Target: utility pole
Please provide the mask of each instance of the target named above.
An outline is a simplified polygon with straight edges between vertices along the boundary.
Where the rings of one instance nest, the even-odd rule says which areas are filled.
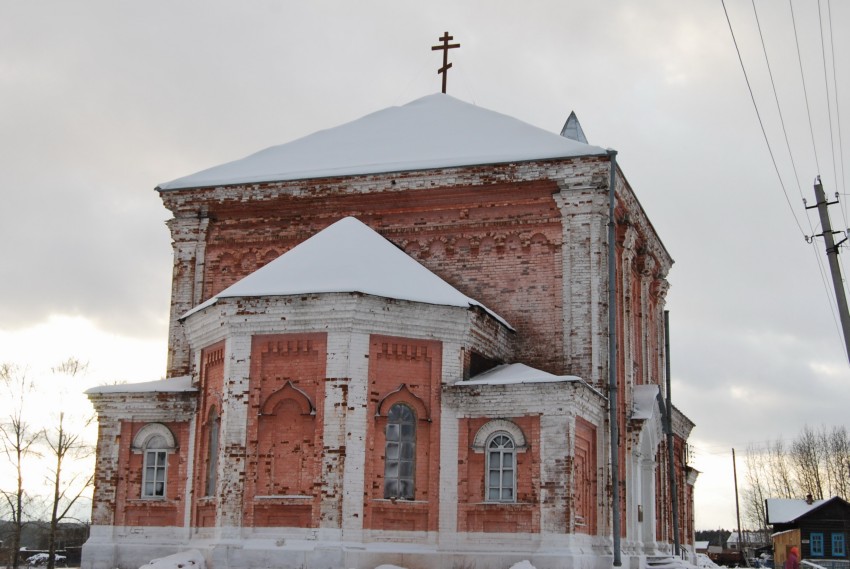
[[[671,372],[670,353],[670,342],[669,311],[664,309],[664,328],[666,391],[667,395],[666,402],[666,421],[668,460],[668,479],[671,495],[671,505],[674,539],[674,554],[679,557],[681,549],[679,531],[679,517],[678,498],[675,471],[674,442],[674,436],[672,424]]]
[[[841,272],[838,259],[838,247],[847,240],[847,236],[836,244],[833,235],[841,232],[834,232],[832,229],[827,207],[839,201],[827,202],[819,174],[815,179],[814,188],[816,199],[816,206],[805,206],[808,210],[817,207],[823,232],[819,235],[824,237],[829,265],[834,287],[845,344],[845,349],[849,360],[850,358],[850,313],[848,309]]]
[[[740,553],[743,542],[740,518],[739,498],[737,478],[736,462],[735,449],[732,447],[733,472],[735,492],[736,514],[737,525],[738,541],[738,550]]]

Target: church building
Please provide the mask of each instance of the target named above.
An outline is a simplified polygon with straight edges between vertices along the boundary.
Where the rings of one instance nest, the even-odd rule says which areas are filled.
[[[98,414],[99,430],[91,535],[83,550],[84,569],[133,569],[157,557],[197,548],[212,569],[371,569],[385,563],[416,569],[463,567],[501,569],[527,558],[537,569],[610,568],[617,544],[628,567],[637,568],[672,553],[676,537],[686,553],[692,551],[694,470],[687,464],[687,439],[694,424],[676,408],[666,412],[664,306],[672,260],[610,151],[589,144],[574,114],[558,135],[443,94],[435,94],[157,186],[156,190],[173,217],[168,221],[174,252],[167,378],[142,384],[102,386],[87,392]],[[609,366],[615,365],[619,504],[613,501]],[[614,180],[615,282],[608,279],[609,180]],[[609,358],[609,334],[616,333],[616,359]],[[613,540],[615,508],[620,517],[620,540]],[[678,537],[674,535],[673,502],[678,505]]]

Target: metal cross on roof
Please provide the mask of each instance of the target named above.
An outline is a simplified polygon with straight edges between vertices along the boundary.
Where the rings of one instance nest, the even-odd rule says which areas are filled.
[[[452,67],[452,63],[448,63],[448,50],[451,49],[460,47],[460,43],[454,44],[449,44],[449,41],[453,40],[453,37],[447,31],[438,39],[443,42],[441,45],[431,46],[432,51],[441,50],[443,51],[443,66],[438,70],[438,74],[442,74],[442,93],[446,94],[447,82],[447,70]]]

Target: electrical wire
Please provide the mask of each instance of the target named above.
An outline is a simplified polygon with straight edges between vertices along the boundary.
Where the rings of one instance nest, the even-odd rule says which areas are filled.
[[[792,0],[789,0],[789,4],[795,39],[796,48],[798,59],[801,78],[809,124],[812,141],[813,150],[818,173],[820,173],[820,167],[815,140],[810,108],[807,91],[800,49],[796,23],[796,19],[794,13]]]
[[[758,13],[755,0],[751,0],[760,40],[764,56],[770,79],[771,86],[776,104],[787,149],[794,173],[795,180],[801,198],[804,203],[806,201],[803,195],[799,176],[788,136],[783,114],[771,66]],[[837,302],[830,292],[828,284],[828,276],[821,257],[813,246],[812,253],[815,258],[828,306],[832,315],[833,322],[840,341],[842,334],[839,324],[837,313]],[[806,218],[812,235],[816,234],[810,218],[806,212]],[[754,97],[752,103],[756,106]],[[786,193],[786,200],[789,198]],[[778,169],[776,174],[779,176]],[[727,22],[728,20],[728,12],[727,14]],[[731,30],[731,22],[730,24],[730,32]],[[757,108],[756,113],[759,114]]]
[[[818,14],[821,42],[821,52],[822,58],[827,112],[830,136],[830,146],[834,180],[838,181],[837,169],[835,157],[835,137],[833,129],[832,110],[832,106],[830,98],[829,80],[828,79],[824,30],[823,29],[823,19],[821,7],[821,0],[818,0]],[[847,225],[845,218],[845,226]]]
[[[780,103],[772,70],[769,59],[755,2],[755,0],[751,0],[756,22],[770,80],[771,86],[776,104],[784,137],[786,144],[799,194],[801,199],[805,201],[803,194],[799,176],[790,143],[782,110]],[[808,221],[811,229],[811,220]]]
[[[830,38],[830,44],[832,59],[832,66],[833,82],[835,93],[835,99],[836,117],[839,145],[839,159],[838,161],[841,165],[841,190],[846,193],[846,170],[843,159],[844,155],[843,146],[842,128],[840,117],[840,101],[836,68],[836,61],[834,45],[834,35],[832,23],[832,13],[831,0],[827,1]],[[842,205],[845,229],[850,226],[847,221],[847,202],[843,200]]]
[[[755,0],[751,0],[758,31],[774,97],[788,153],[794,173],[795,181],[802,201],[805,203],[805,199],[800,182],[800,177],[796,165],[790,143],[782,110],[772,70],[756,5]],[[812,251],[815,257],[821,279],[832,314],[834,323],[839,333],[837,314],[832,304],[831,295],[827,283],[826,275],[820,255],[813,248]],[[806,218],[809,225],[811,235],[816,234],[810,218],[807,213]]]
[[[729,28],[749,92],[758,120],[767,147],[781,187],[792,216],[801,234],[805,236],[806,234],[795,213],[778,167],[774,153],[768,139],[762,118],[757,105],[750,82],[733,29],[725,3],[725,0],[721,0],[722,4]]]

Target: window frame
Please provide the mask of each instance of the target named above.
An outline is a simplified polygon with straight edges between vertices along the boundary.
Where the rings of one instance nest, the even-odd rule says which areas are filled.
[[[143,454],[141,497],[143,499],[156,500],[163,500],[167,498],[168,476],[168,449],[159,447],[149,447],[144,449]],[[157,483],[161,484],[161,491],[157,493]],[[153,480],[150,480],[150,471],[153,470]],[[153,464],[150,464],[151,457],[153,457]],[[147,492],[150,484],[151,492]]]
[[[384,488],[383,493],[384,499],[395,500],[415,500],[416,492],[416,466],[417,436],[418,432],[416,412],[411,405],[403,402],[397,402],[390,407],[386,415],[387,421],[384,433],[385,437],[384,456]],[[397,409],[406,409],[408,416],[395,417]],[[398,433],[391,438],[391,427],[395,427]],[[409,437],[405,440],[405,426],[409,427]],[[392,454],[390,445],[396,445],[396,451]],[[391,488],[391,481],[395,486],[395,492]],[[395,474],[390,473],[395,464]],[[391,454],[395,455],[392,459]]]
[[[823,532],[810,532],[810,555],[813,557],[825,557],[824,536]],[[819,546],[817,550],[815,546],[816,542]]]
[[[131,453],[141,455],[141,464],[139,496],[142,500],[163,500],[168,498],[168,466],[169,456],[177,450],[177,442],[171,430],[167,425],[157,422],[151,422],[143,425],[134,436],[131,443]],[[161,483],[161,491],[157,491],[157,482]],[[149,474],[149,469],[153,469],[153,475]]]
[[[517,503],[517,462],[518,446],[512,434],[503,430],[491,433],[484,446],[485,458],[485,476],[484,501],[490,503]],[[497,488],[493,488],[491,484],[491,473],[498,473],[499,484]],[[492,446],[502,439],[509,441],[511,447],[501,446],[495,449]],[[510,487],[504,483],[505,473],[509,471],[512,473]],[[498,453],[499,457],[498,467],[494,468],[492,462],[494,453]],[[511,458],[510,468],[505,468],[505,458],[508,454]],[[495,498],[491,496],[491,490],[496,490],[499,495]],[[506,490],[510,490],[510,496],[505,499],[504,494]]]
[[[831,534],[831,549],[832,557],[847,557],[846,542],[844,533],[840,532],[835,532]],[[840,547],[836,547],[836,546],[840,544]]]

